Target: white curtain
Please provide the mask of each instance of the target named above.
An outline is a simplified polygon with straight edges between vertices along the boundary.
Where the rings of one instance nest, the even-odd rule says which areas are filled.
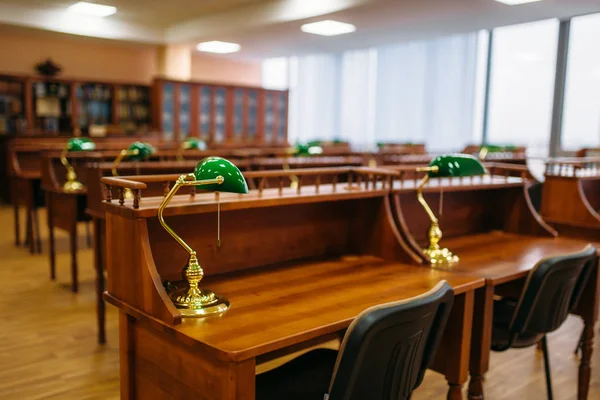
[[[358,150],[371,150],[375,141],[374,131],[376,80],[377,52],[373,49],[353,51],[343,53],[341,61],[341,77],[339,99],[340,107],[339,120],[339,139],[352,143],[353,147]]]
[[[476,76],[477,34],[468,34],[432,40],[377,48],[378,56],[375,140],[380,141],[388,141],[425,143],[429,151],[435,152],[460,150],[471,141],[473,134],[473,113]]]
[[[316,139],[331,140],[339,136],[339,106],[340,56],[336,54],[326,54],[295,57],[290,58],[289,103],[288,137],[291,144],[299,141],[303,142]]]
[[[430,151],[443,151],[460,150],[472,140],[474,129],[474,113],[477,53],[477,33],[432,40],[346,52],[339,54],[327,54],[293,57],[289,59],[289,138],[291,143],[316,139],[330,140],[337,139],[347,140],[357,149],[373,149],[377,141],[387,141],[425,143]]]

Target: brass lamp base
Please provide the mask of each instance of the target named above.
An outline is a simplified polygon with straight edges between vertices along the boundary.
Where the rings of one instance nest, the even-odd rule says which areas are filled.
[[[179,309],[183,317],[202,317],[219,314],[227,311],[230,306],[229,300],[222,296],[217,295],[212,291],[205,289],[199,290],[198,295],[191,295],[188,288],[182,288],[174,291],[170,294],[171,299],[176,307]]]
[[[451,265],[456,263],[459,261],[459,257],[451,252],[446,248],[441,248],[427,248],[423,250],[424,254],[428,256],[430,260],[431,265]]]
[[[73,181],[69,181],[65,182],[63,186],[63,190],[66,192],[77,192],[82,190],[84,185],[80,182],[75,180]]]

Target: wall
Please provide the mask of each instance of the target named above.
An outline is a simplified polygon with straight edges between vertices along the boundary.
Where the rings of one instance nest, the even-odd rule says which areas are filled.
[[[261,86],[261,65],[260,61],[249,61],[233,60],[223,57],[202,54],[195,52],[192,56],[192,69],[191,67],[192,80],[213,82],[218,83],[229,83],[235,85]]]
[[[68,78],[77,78],[113,81],[129,81],[149,84],[159,73],[159,60],[161,53],[158,46],[129,43],[11,27],[1,27],[0,32],[0,73],[8,73],[32,75],[36,64],[50,57],[63,68],[61,75]],[[191,80],[257,86],[261,85],[261,61],[238,61],[222,57],[200,54],[194,50],[192,54]]]
[[[157,46],[123,43],[112,41],[45,32],[20,30],[21,29],[1,29],[0,34],[0,65],[0,72],[22,74],[35,74],[34,65],[50,57],[63,68],[61,75],[70,78],[81,78],[116,81],[128,81],[144,83],[150,83],[157,70]]]

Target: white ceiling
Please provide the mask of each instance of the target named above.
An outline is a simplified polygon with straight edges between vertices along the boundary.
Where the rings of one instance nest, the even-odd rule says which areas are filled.
[[[46,0],[0,0],[0,24],[13,25],[103,38],[150,43],[182,43],[192,46],[199,41],[214,40],[232,41],[242,44],[242,52],[233,57],[267,57],[325,51],[335,51],[367,47],[372,45],[426,38],[549,18],[562,18],[600,11],[600,0],[549,0],[517,6],[509,6],[490,0],[168,0],[101,0],[97,3],[117,6],[117,14],[103,19],[75,17],[66,13],[66,8],[76,1]],[[357,26],[356,33],[335,37],[323,37],[302,33],[299,28],[301,24],[327,18],[351,23]]]

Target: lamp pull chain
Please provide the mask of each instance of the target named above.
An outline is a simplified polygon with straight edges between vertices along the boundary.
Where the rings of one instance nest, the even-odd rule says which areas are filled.
[[[215,192],[215,194],[217,198],[217,220],[218,218],[217,225],[217,248],[220,248],[221,246],[220,233],[220,194],[219,192]]]

